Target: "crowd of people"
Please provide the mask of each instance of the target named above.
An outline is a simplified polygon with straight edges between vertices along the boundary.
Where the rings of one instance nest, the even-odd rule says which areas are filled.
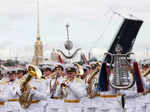
[[[125,90],[121,90],[117,91],[109,86],[109,91],[101,91],[97,90],[98,81],[100,68],[100,64],[96,62],[92,62],[88,65],[84,65],[74,64],[73,63],[69,64],[65,64],[65,65],[58,63],[54,65],[45,65],[38,67],[31,65],[28,66],[27,69],[21,68],[15,68],[7,70],[7,75],[2,74],[4,73],[0,69],[0,112],[150,112],[150,102],[149,97],[150,81],[148,78],[141,76],[143,81],[145,92],[139,94],[136,90],[136,83],[132,88]],[[148,68],[148,67],[141,67],[141,72],[145,72]],[[124,97],[125,101],[121,99]]]

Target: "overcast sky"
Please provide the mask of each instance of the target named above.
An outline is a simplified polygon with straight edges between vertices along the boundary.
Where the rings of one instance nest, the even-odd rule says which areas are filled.
[[[146,0],[40,0],[40,23],[41,39],[43,43],[44,47],[44,56],[48,57],[52,48],[63,48],[63,42],[67,39],[66,34],[65,24],[70,24],[70,37],[73,42],[75,47],[72,52],[78,47],[82,47],[84,51],[94,48],[94,53],[103,55],[103,53],[109,48],[110,44],[122,21],[122,17],[121,17],[112,13],[114,12],[112,11],[121,13],[123,15],[127,15],[131,14],[135,16],[140,19],[144,20],[144,23],[141,28],[138,34],[133,50],[136,54],[136,57],[142,57],[147,55],[146,52],[150,50],[150,41],[149,37],[150,21],[150,1]],[[26,59],[31,59],[33,54],[34,45],[36,32],[36,0],[0,0],[0,57],[4,59],[16,57],[20,57]]]

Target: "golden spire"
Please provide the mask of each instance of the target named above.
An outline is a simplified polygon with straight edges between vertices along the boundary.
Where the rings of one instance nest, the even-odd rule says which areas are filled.
[[[32,59],[32,64],[37,65],[38,65],[43,62],[43,47],[42,43],[40,39],[40,22],[39,18],[40,20],[39,16],[40,18],[39,13],[39,0],[37,0],[37,30],[36,34],[37,32],[36,37],[36,41],[34,47],[34,55]]]
[[[39,0],[37,0],[37,36],[36,34],[37,40],[40,40],[40,24],[39,11]]]

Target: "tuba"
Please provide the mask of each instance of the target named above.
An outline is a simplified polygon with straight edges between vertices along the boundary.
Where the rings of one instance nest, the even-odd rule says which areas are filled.
[[[130,88],[134,85],[135,81],[132,68],[130,64],[129,63],[127,57],[134,53],[129,52],[125,54],[121,54],[122,49],[120,45],[118,44],[115,49],[116,53],[117,54],[112,54],[108,52],[109,53],[104,53],[111,56],[111,61],[109,69],[109,73],[111,76],[110,70],[111,72],[111,68],[113,65],[112,73],[112,77],[109,76],[109,81],[112,88],[117,89],[126,89]]]
[[[88,85],[88,87],[91,91],[92,87],[92,86],[96,86],[94,87],[97,88],[96,85],[97,87],[97,77],[96,76],[100,70],[100,63],[98,62],[95,64],[97,65],[95,70],[91,73],[87,81]]]
[[[34,95],[35,94],[30,94],[30,90],[33,88],[29,85],[30,80],[31,82],[32,77],[39,78],[43,75],[42,74],[40,70],[36,67],[33,65],[28,65],[27,68],[27,72],[26,76],[22,77],[24,78],[20,84],[21,95],[19,95],[19,102],[22,108],[27,109],[32,103],[32,99]]]

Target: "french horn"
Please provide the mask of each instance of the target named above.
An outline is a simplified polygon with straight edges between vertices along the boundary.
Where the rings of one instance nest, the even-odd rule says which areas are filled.
[[[129,63],[127,57],[134,53],[129,52],[125,54],[121,54],[121,50],[122,50],[121,46],[118,44],[116,47],[115,52],[116,50],[116,54],[109,53],[109,52],[104,54],[112,56],[111,57],[111,61],[109,69],[110,72],[111,70],[112,69],[112,74],[110,73],[109,77],[109,81],[112,88],[117,89],[126,89],[130,88],[134,85],[135,81],[133,73],[133,70],[130,64]],[[113,70],[112,68],[110,67],[113,67]]]

